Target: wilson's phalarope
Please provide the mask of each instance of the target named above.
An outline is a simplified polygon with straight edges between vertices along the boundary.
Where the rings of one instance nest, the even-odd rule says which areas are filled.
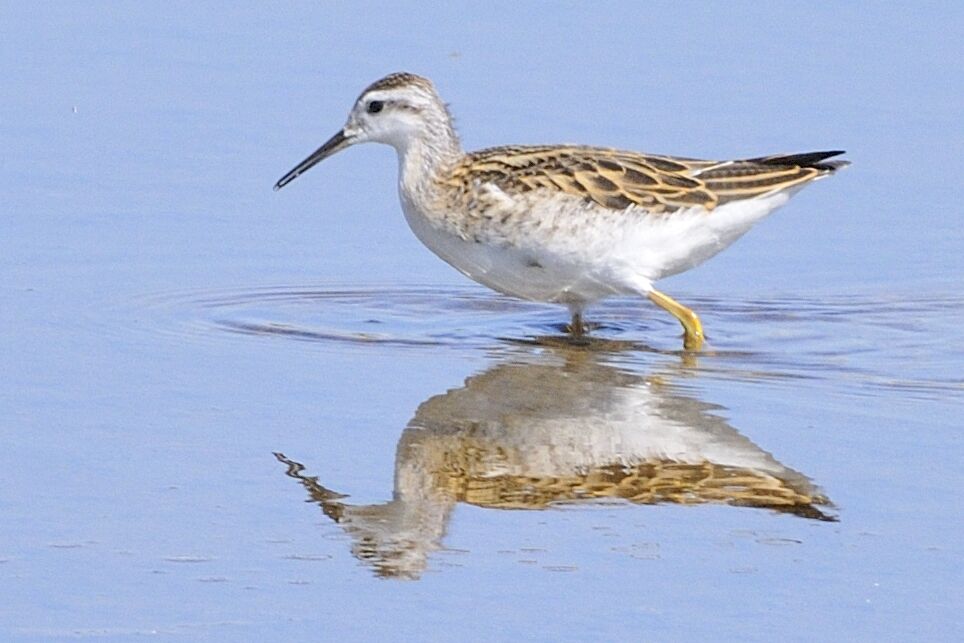
[[[653,288],[654,281],[695,267],[730,245],[759,220],[783,204],[801,187],[848,164],[844,161],[826,161],[842,151],[815,152],[726,161],[709,161],[582,146],[509,146],[464,153],[447,109],[430,80],[408,73],[394,73],[367,87],[356,101],[344,128],[277,182],[277,191],[320,161],[358,142],[381,142],[395,147],[399,160],[399,194],[406,219],[417,237],[433,252],[467,276],[502,293],[526,299],[566,304],[572,314],[571,333],[583,333],[582,311],[589,304],[613,295],[639,294],[673,314],[684,327],[684,348],[699,349],[705,335],[695,312]]]

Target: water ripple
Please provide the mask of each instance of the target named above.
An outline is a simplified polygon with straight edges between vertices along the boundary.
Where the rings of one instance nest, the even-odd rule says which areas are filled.
[[[958,322],[964,312],[964,297],[956,294],[926,295],[793,297],[745,300],[679,296],[701,314],[708,332],[708,349],[694,358],[679,351],[680,332],[675,320],[636,298],[614,299],[589,310],[594,340],[576,348],[609,352],[616,361],[638,361],[641,354],[680,360],[709,377],[791,383],[813,379],[838,381],[858,394],[862,391],[899,390],[913,397],[963,396],[964,382],[960,369],[964,354]],[[322,347],[372,347],[489,352],[520,345],[572,345],[563,334],[568,315],[562,307],[513,300],[478,287],[348,287],[286,285],[269,287],[166,293],[133,302],[141,319],[146,313],[149,323],[139,325],[142,330],[204,341],[267,339],[295,341]]]

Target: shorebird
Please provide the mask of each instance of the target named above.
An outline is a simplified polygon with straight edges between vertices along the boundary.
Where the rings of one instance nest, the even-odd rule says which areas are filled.
[[[691,310],[653,287],[657,280],[693,268],[726,248],[803,186],[831,174],[849,163],[829,158],[842,154],[842,150],[766,156],[739,160],[712,161],[575,145],[499,147],[464,153],[449,112],[430,80],[412,73],[393,73],[371,84],[357,98],[344,127],[278,181],[274,187],[280,189],[324,159],[357,143],[376,142],[394,146],[399,160],[399,195],[405,218],[416,236],[434,253],[468,277],[499,292],[524,299],[567,305],[571,314],[570,333],[579,337],[586,330],[582,316],[585,307],[606,297],[638,294],[675,316],[684,328],[684,350],[699,350],[705,338],[700,318]]]

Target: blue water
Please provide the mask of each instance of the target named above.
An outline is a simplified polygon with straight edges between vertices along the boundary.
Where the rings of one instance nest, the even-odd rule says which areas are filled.
[[[354,3],[255,9],[62,3],[42,7],[5,5],[0,13],[0,144],[0,438],[0,640],[108,639],[253,640],[615,640],[747,639],[960,640],[964,550],[960,501],[964,391],[964,247],[960,203],[964,12],[955,2],[908,6],[694,3],[400,7]],[[399,214],[391,149],[364,145],[330,159],[278,194],[272,183],[341,126],[353,100],[367,83],[400,68],[431,77],[450,102],[467,149],[507,143],[580,142],[711,159],[843,147],[854,166],[806,190],[720,257],[661,286],[700,312],[710,340],[702,356],[680,355],[678,324],[644,301],[614,300],[589,311],[598,342],[577,348],[559,341],[565,310],[507,300],[467,281],[418,244]]]

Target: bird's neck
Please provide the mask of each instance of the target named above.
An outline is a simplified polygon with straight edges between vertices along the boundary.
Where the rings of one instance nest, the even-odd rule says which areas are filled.
[[[419,135],[410,138],[401,145],[396,146],[399,162],[399,182],[402,192],[413,197],[429,190],[439,176],[450,168],[463,156],[460,141],[449,123],[440,124],[436,127],[426,130]]]

